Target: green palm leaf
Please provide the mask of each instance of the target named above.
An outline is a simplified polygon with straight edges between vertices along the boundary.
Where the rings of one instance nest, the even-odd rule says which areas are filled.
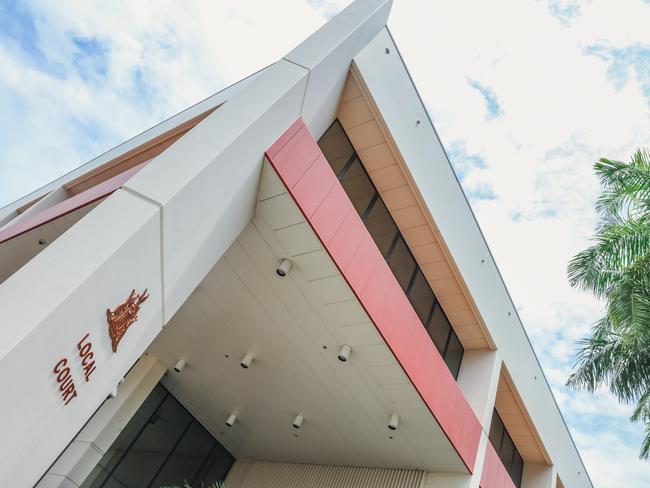
[[[604,384],[622,402],[637,403],[631,421],[645,423],[645,436],[639,456],[646,459],[650,454],[650,152],[639,149],[628,164],[603,158],[594,165],[594,169],[601,182],[602,190],[595,206],[601,217],[592,246],[578,253],[568,264],[568,277],[572,286],[592,293],[606,302],[605,315],[593,326],[590,336],[580,342],[574,370],[566,383],[571,387],[593,392]]]

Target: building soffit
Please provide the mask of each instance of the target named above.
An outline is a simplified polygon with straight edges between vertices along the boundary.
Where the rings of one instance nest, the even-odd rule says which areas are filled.
[[[416,260],[421,267],[461,341],[466,349],[496,348],[466,285],[405,163],[395,145],[375,103],[363,82],[362,75],[353,62],[341,99],[337,116],[360,159],[405,238]],[[550,458],[507,373],[504,368],[500,376],[496,402],[496,407],[514,442],[525,461],[551,463]]]
[[[463,345],[467,349],[495,348],[494,344],[453,259],[405,163],[396,148],[373,100],[363,83],[361,75],[353,63],[338,108],[338,118],[349,139],[413,253]]]
[[[11,445],[7,475],[31,486],[60,451],[61,444],[67,442],[113,389],[119,375],[124,373],[142,353],[164,324],[170,319],[250,221],[253,214],[264,150],[304,111],[312,110],[315,134],[323,123],[332,122],[351,59],[385,26],[390,1],[360,0],[329,22],[330,42],[321,47],[331,55],[315,56],[316,66],[309,69],[283,58],[237,90],[221,108],[203,119],[62,236],[2,284],[8,315],[24,326],[8,331],[8,336],[0,351],[0,361],[8,368],[13,358],[9,353],[20,348],[29,348],[43,331],[58,330],[60,341],[71,340],[82,324],[76,322],[69,327],[57,327],[60,316],[68,307],[75,307],[74,318],[95,312],[98,300],[118,303],[125,281],[150,290],[147,317],[142,317],[131,345],[114,358],[114,365],[98,377],[92,390],[87,390],[83,401],[76,404],[73,422],[61,422],[47,429],[46,441],[24,436],[25,432],[9,431],[7,445]],[[3,219],[25,203],[38,198],[142,144],[151,136],[164,133],[177,123],[164,123],[45,187],[4,208],[0,214]],[[44,391],[34,396],[24,396],[12,409],[42,419],[41,410],[49,407],[49,392]],[[35,295],[49,298],[25,306],[19,291],[25,282],[36,286]],[[44,274],[55,275],[63,266],[67,266],[62,283],[40,279]],[[136,256],[140,259],[138,266],[125,266],[122,261]],[[122,271],[107,275],[100,274],[108,268]],[[364,5],[369,16],[357,16]],[[26,460],[21,466],[11,461],[19,458]],[[33,431],[43,427],[42,423],[32,426]],[[318,98],[319,89],[328,97]],[[33,450],[38,456],[24,456]],[[93,324],[94,316],[83,324]],[[310,97],[308,84],[315,90]],[[0,468],[0,478],[6,473]]]
[[[513,302],[446,154],[415,85],[389,32],[385,28],[354,58],[352,71],[381,109],[377,114],[390,129],[388,135],[400,144],[394,144],[393,149],[402,154],[410,172],[417,177],[422,197],[436,220],[437,227],[448,243],[477,311],[492,341],[492,347],[498,344],[501,356],[520,397],[526,400],[526,409],[565,485],[573,487],[589,487],[593,486],[564,420]],[[405,92],[397,96],[395,89]]]
[[[534,426],[533,422],[527,412],[523,401],[517,393],[509,374],[503,365],[500,376],[495,403],[495,407],[516,447],[525,462],[536,462],[548,464],[552,464],[550,457],[544,446],[542,441]]]

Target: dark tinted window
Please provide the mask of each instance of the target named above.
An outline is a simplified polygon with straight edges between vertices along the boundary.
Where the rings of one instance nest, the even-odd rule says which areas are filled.
[[[495,408],[492,419],[489,436],[490,441],[511,478],[517,488],[521,488],[521,481],[523,470],[523,460],[505,427]]]
[[[326,132],[318,143],[320,147],[366,227],[429,334],[452,374],[456,378],[458,374],[464,350],[428,283],[379,194],[337,120]]]
[[[180,403],[161,385],[157,385],[82,485],[82,488],[134,488],[149,487],[156,488],[175,485],[182,486],[185,481],[194,486],[206,485],[223,480],[234,459]]]

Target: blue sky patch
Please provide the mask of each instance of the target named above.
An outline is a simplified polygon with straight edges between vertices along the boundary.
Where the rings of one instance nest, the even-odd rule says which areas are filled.
[[[447,153],[453,167],[461,181],[465,178],[466,175],[474,169],[482,169],[486,167],[486,162],[481,155],[469,153],[464,140],[457,140],[447,147]]]
[[[71,38],[75,49],[73,57],[73,62],[80,75],[84,80],[88,80],[98,78],[106,78],[108,61],[108,54],[109,50],[107,46],[96,38],[79,37],[75,36]]]
[[[550,14],[561,22],[565,26],[570,26],[570,21],[580,16],[581,12],[580,5],[576,2],[562,2],[558,0],[552,0],[547,7]]]
[[[9,0],[0,2],[0,41],[7,40],[15,44],[17,48],[21,51],[28,65],[38,70],[55,76],[59,78],[63,78],[63,71],[62,67],[53,65],[41,48],[39,40],[39,35],[34,16],[25,5],[13,0]]]
[[[484,99],[486,107],[486,119],[490,120],[498,118],[502,116],[503,112],[495,92],[491,89],[475,80],[468,79],[468,84],[480,93]]]
[[[601,43],[590,46],[585,49],[585,54],[597,57],[605,61],[609,64],[607,72],[607,76],[612,82],[617,90],[622,89],[629,81],[632,73],[635,74],[644,96],[650,108],[650,45],[637,43],[623,48],[616,48],[604,43]]]

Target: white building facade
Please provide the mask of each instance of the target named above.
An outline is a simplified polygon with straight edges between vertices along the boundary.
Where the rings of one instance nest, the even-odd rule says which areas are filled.
[[[378,487],[584,488],[591,483],[480,230],[386,24],[392,2],[384,0],[357,0],[278,62],[147,131],[0,211],[0,360],[5,384],[0,410],[0,480],[13,487],[156,487],[224,481],[227,487]]]

